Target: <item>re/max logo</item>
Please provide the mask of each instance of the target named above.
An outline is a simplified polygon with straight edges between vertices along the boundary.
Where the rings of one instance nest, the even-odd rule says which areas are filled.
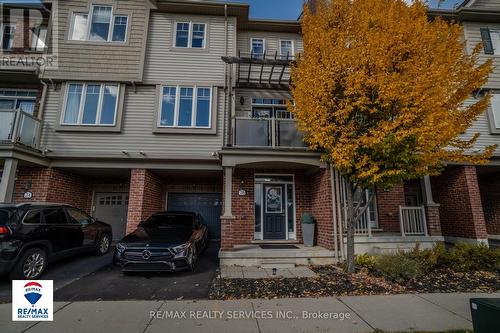
[[[49,312],[48,314],[49,309],[47,308],[40,309],[38,308],[18,308],[17,310],[17,314],[26,316],[27,315],[46,315],[48,316]]]

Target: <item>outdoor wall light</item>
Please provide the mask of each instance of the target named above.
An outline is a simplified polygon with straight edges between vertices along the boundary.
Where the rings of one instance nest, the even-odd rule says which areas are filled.
[[[244,105],[245,101],[245,100],[244,96],[241,96],[240,99],[240,105]]]

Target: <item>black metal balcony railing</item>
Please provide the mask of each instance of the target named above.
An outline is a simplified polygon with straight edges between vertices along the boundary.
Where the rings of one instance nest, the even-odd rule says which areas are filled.
[[[303,134],[297,130],[296,120],[288,119],[264,118],[240,118],[235,118],[234,135],[234,146],[241,147],[248,147],[297,148],[307,148],[303,140]]]
[[[31,148],[38,149],[41,126],[40,120],[25,112],[19,109],[11,110],[0,110],[0,143],[19,143]]]

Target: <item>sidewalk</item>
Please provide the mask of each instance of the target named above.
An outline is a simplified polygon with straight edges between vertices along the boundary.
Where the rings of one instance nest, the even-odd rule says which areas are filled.
[[[55,321],[50,323],[11,322],[11,304],[0,305],[0,327],[2,332],[70,332],[74,333],[87,332],[131,332],[135,333],[146,332],[318,332],[370,332],[377,328],[386,331],[444,331],[454,329],[472,329],[468,299],[472,297],[500,297],[500,293],[494,294],[424,294],[414,295],[368,296],[263,300],[219,301],[139,301],[55,303]],[[156,318],[151,318],[152,312]],[[319,312],[323,318],[318,318]]]

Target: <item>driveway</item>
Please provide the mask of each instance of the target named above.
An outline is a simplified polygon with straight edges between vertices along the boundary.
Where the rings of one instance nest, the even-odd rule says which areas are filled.
[[[219,244],[211,242],[209,246],[201,256],[194,273],[188,271],[173,273],[138,273],[130,275],[125,275],[117,268],[110,265],[78,280],[56,291],[53,300],[64,302],[93,301],[149,300],[171,300],[186,299],[190,300],[207,299],[210,286],[218,267],[218,256]]]
[[[85,276],[110,265],[111,265],[114,248],[112,248],[108,254],[104,256],[95,256],[91,254],[84,254],[68,258],[50,264],[41,278],[42,280],[54,280],[54,290],[56,291],[84,277]],[[6,276],[0,277],[0,303],[10,303],[12,300],[12,289],[11,280]]]

